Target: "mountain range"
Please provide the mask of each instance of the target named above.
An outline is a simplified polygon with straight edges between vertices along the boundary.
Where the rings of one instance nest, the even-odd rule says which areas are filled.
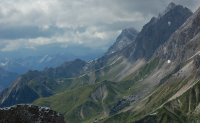
[[[8,88],[12,81],[13,81],[17,79],[17,75],[20,75],[25,73],[29,71],[30,70],[37,70],[41,71],[47,68],[57,67],[62,64],[66,61],[69,61],[77,57],[79,57],[87,61],[93,59],[101,54],[100,50],[99,52],[98,50],[97,53],[88,53],[87,55],[81,54],[83,55],[77,54],[70,54],[69,51],[62,51],[62,50],[58,52],[60,53],[54,54],[48,53],[46,54],[42,53],[38,55],[39,54],[35,54],[31,56],[30,53],[27,54],[23,56],[23,54],[15,56],[14,57],[12,52],[10,55],[9,53],[8,58],[6,54],[4,54],[0,53],[0,70],[2,74],[0,76],[0,91],[3,89]],[[80,49],[80,53],[82,49]]]
[[[157,17],[153,17],[148,23],[143,26],[142,30],[138,32],[133,28],[128,28],[123,30],[114,43],[103,56],[95,60],[88,62],[78,59],[61,65],[53,68],[47,68],[42,71],[35,70],[27,72],[16,79],[9,88],[4,90],[1,94],[0,99],[0,107],[11,106],[17,104],[31,103],[35,105],[51,107],[54,110],[63,114],[65,118],[65,123],[167,123],[171,122],[176,123],[198,123],[200,120],[200,65],[200,8],[194,14],[188,8],[170,3],[166,10]]]
[[[0,84],[1,82],[0,87],[0,92],[4,89],[9,86],[11,82],[15,80],[18,76],[18,74],[11,72],[9,72],[1,68],[0,69]]]

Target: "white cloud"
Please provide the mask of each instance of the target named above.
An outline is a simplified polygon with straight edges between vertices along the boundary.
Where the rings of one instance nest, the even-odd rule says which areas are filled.
[[[3,43],[0,44],[4,46],[1,49],[1,51],[11,51],[16,50],[21,48],[25,48],[36,49],[37,47],[52,44],[60,44],[60,46],[65,47],[72,45],[79,44],[80,46],[80,44],[86,47],[94,48],[98,48],[107,46],[109,42],[109,40],[112,40],[110,36],[111,35],[115,35],[116,37],[118,33],[112,32],[100,32],[89,29],[89,30],[82,33],[78,32],[72,32],[66,33],[63,35],[58,36],[58,35],[51,37],[41,37],[30,39],[24,39],[8,40],[4,40]],[[94,42],[95,40],[95,44]]]
[[[151,17],[156,15],[166,7],[168,3],[172,1],[186,5],[194,10],[196,9],[199,4],[199,0],[153,0],[149,1],[145,0],[16,0],[1,0],[0,3],[0,42],[3,42],[0,47],[1,51],[11,51],[16,50],[20,48],[28,48],[35,49],[39,46],[51,44],[59,44],[63,47],[67,47],[73,44],[79,44],[83,45],[87,47],[98,48],[105,47],[109,44],[114,41],[119,31],[120,30],[127,27],[135,27],[139,30]]]

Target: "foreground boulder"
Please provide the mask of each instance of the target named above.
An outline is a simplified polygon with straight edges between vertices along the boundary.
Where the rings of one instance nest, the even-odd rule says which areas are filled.
[[[60,114],[46,107],[42,107],[31,105],[18,105],[14,106],[6,108],[1,108],[0,111],[0,123],[64,123],[64,117]]]

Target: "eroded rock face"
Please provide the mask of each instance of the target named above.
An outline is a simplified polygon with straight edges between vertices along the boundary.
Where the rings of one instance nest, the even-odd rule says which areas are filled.
[[[195,56],[194,61],[193,63],[195,68],[198,69],[200,68],[200,55],[196,55],[198,56]]]
[[[105,54],[106,55],[110,55],[114,53],[118,52],[125,48],[132,43],[134,43],[135,39],[136,39],[138,32],[138,31],[133,28],[127,28],[123,30],[122,30],[121,34],[117,37],[116,41],[108,50]]]
[[[42,107],[31,105],[18,105],[14,106],[6,108],[1,108],[0,111],[0,123],[64,123],[64,117],[60,114],[46,107]]]
[[[173,34],[166,43],[162,46],[157,51],[158,56],[164,59],[164,60],[169,59],[170,59],[179,63],[189,59],[191,56],[199,52],[200,46],[200,24],[200,9],[198,9],[193,15],[189,17],[185,23],[174,33]]]
[[[135,40],[136,43],[136,48],[135,48],[128,53],[132,59],[137,59],[143,57],[148,59],[149,58],[154,54],[156,50],[166,42],[167,42],[172,34],[192,15],[192,13],[189,9],[184,7],[180,5],[176,5],[173,3],[171,3],[163,14],[158,17],[153,17],[150,22],[147,23],[143,28],[139,34],[138,34],[136,39]],[[135,47],[130,45],[130,50],[131,48],[131,47]]]
[[[193,62],[193,70],[197,72],[194,73],[196,73],[196,77],[198,77],[199,79],[200,75],[200,54],[199,54],[195,56]]]

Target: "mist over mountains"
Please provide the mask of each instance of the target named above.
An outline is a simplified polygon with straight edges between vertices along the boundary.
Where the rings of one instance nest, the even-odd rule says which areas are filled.
[[[74,48],[65,49],[54,47],[51,54],[42,54],[31,57],[27,56],[23,58],[13,58],[1,58],[0,63],[1,67],[0,80],[4,81],[8,80],[13,82],[9,85],[3,84],[2,89],[4,89],[0,94],[0,112],[2,115],[16,113],[12,118],[0,117],[0,121],[8,122],[15,121],[17,115],[26,121],[34,120],[36,122],[55,122],[78,123],[167,123],[171,122],[176,123],[199,123],[200,119],[200,92],[200,68],[200,9],[194,12],[185,6],[176,4],[172,2],[161,12],[156,16],[151,18],[139,31],[131,26],[122,30],[120,34],[116,37],[116,41],[102,55],[102,51],[99,52],[89,48],[83,49],[89,52],[81,54],[81,47],[75,53]],[[102,33],[97,36],[103,37]],[[58,55],[57,52],[64,52]]]

